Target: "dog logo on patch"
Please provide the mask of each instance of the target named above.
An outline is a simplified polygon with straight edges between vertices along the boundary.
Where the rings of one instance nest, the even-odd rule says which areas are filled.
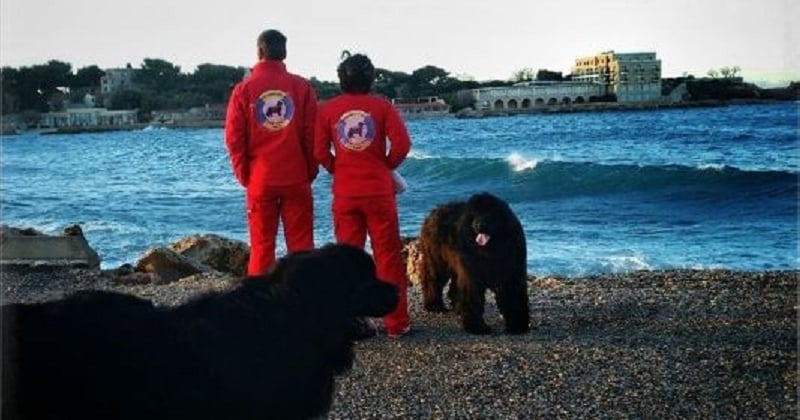
[[[373,141],[375,137],[375,124],[373,119],[369,113],[359,110],[353,110],[342,115],[337,125],[337,130],[340,143],[347,149],[355,151],[361,151],[367,148]]]
[[[294,114],[295,108],[292,99],[287,93],[277,90],[270,90],[261,94],[257,100],[255,106],[255,116],[260,125],[272,131],[280,130],[287,126],[290,122]]]

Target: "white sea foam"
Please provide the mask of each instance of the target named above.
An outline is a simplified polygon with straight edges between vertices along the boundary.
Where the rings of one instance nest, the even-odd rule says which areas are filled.
[[[721,171],[723,170],[728,166],[724,164],[719,164],[710,163],[706,164],[701,164],[697,167],[701,170],[710,170]]]
[[[31,219],[26,218],[24,219],[13,219],[5,220],[2,224],[16,228],[31,228],[44,234],[49,235],[60,235],[67,225],[61,224],[53,220],[33,218]]]
[[[436,157],[434,156],[433,156],[421,150],[416,149],[412,149],[407,156],[408,158],[421,159],[431,159]]]
[[[604,264],[608,270],[613,273],[621,273],[640,270],[652,270],[653,268],[647,261],[645,257],[638,255],[621,255],[617,256],[609,256]]]
[[[105,220],[87,220],[78,223],[82,228],[85,233],[96,232],[111,232],[119,234],[135,234],[146,233],[147,229],[136,224]]]
[[[529,169],[535,169],[539,162],[538,160],[532,159],[527,159],[517,152],[513,152],[505,159],[511,166],[515,172],[520,172]]]
[[[160,125],[152,125],[152,124],[144,127],[141,131],[145,131],[163,130],[167,130],[168,128],[164,126]]]

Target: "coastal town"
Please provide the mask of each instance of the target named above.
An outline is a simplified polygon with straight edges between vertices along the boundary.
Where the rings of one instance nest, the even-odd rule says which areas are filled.
[[[717,106],[733,103],[797,100],[800,95],[800,83],[794,82],[783,88],[764,89],[743,80],[736,66],[710,70],[705,77],[685,76],[664,79],[660,60],[655,52],[621,53],[612,50],[574,59],[570,74],[541,70],[535,73],[529,69],[517,72],[512,80],[481,82],[456,80],[446,70],[429,65],[410,74],[378,69],[376,91],[392,100],[397,110],[408,120],[427,118],[472,118],[521,114],[667,108],[672,107]],[[69,86],[57,86],[47,94],[37,89],[45,97],[39,110],[25,109],[15,94],[20,88],[21,70],[4,68],[2,133],[6,135],[29,131],[44,133],[69,133],[162,127],[175,128],[222,128],[225,116],[227,90],[248,73],[248,69],[209,65],[212,70],[227,69],[225,85],[203,103],[188,107],[170,106],[147,100],[148,89],[161,88],[165,73],[180,77],[180,69],[163,60],[147,59],[140,70],[128,65],[124,68],[96,69],[97,84],[73,89]],[[321,101],[338,92],[338,86],[332,82],[323,82],[311,77]],[[158,77],[147,81],[143,73],[157,71]],[[190,95],[184,88],[180,95]]]

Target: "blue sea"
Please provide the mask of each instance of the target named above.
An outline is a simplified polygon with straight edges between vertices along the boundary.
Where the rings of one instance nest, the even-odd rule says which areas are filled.
[[[417,236],[423,218],[440,202],[465,199],[475,192],[488,191],[508,201],[521,220],[528,242],[528,267],[530,274],[576,276],[647,269],[692,268],[719,268],[741,270],[798,269],[798,196],[800,161],[797,103],[688,109],[535,115],[465,120],[460,119],[409,121],[413,150],[400,169],[410,188],[398,201],[402,235]],[[220,129],[185,130],[150,130],[70,135],[25,134],[2,137],[2,223],[57,234],[68,224],[80,223],[91,245],[100,253],[105,269],[136,261],[148,248],[168,244],[190,234],[212,233],[247,241],[243,192],[233,178]],[[314,184],[317,245],[333,241],[330,211],[330,177],[323,172]]]

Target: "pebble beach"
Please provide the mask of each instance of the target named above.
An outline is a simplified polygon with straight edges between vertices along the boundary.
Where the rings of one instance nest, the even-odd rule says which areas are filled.
[[[351,371],[339,377],[328,419],[380,419],[401,418],[456,419],[692,418],[795,419],[798,414],[798,271],[743,272],[696,270],[645,271],[581,278],[531,277],[529,291],[533,328],[529,334],[514,336],[502,335],[502,320],[489,293],[485,319],[497,332],[488,336],[473,336],[462,331],[453,313],[433,314],[423,311],[418,286],[409,288],[413,333],[393,341],[382,335],[356,343],[356,360]],[[105,270],[2,267],[2,303],[31,302],[58,298],[77,289],[117,290],[147,298],[160,305],[175,305],[201,292],[229,288],[234,279],[229,276],[202,274],[164,285],[121,285]]]

